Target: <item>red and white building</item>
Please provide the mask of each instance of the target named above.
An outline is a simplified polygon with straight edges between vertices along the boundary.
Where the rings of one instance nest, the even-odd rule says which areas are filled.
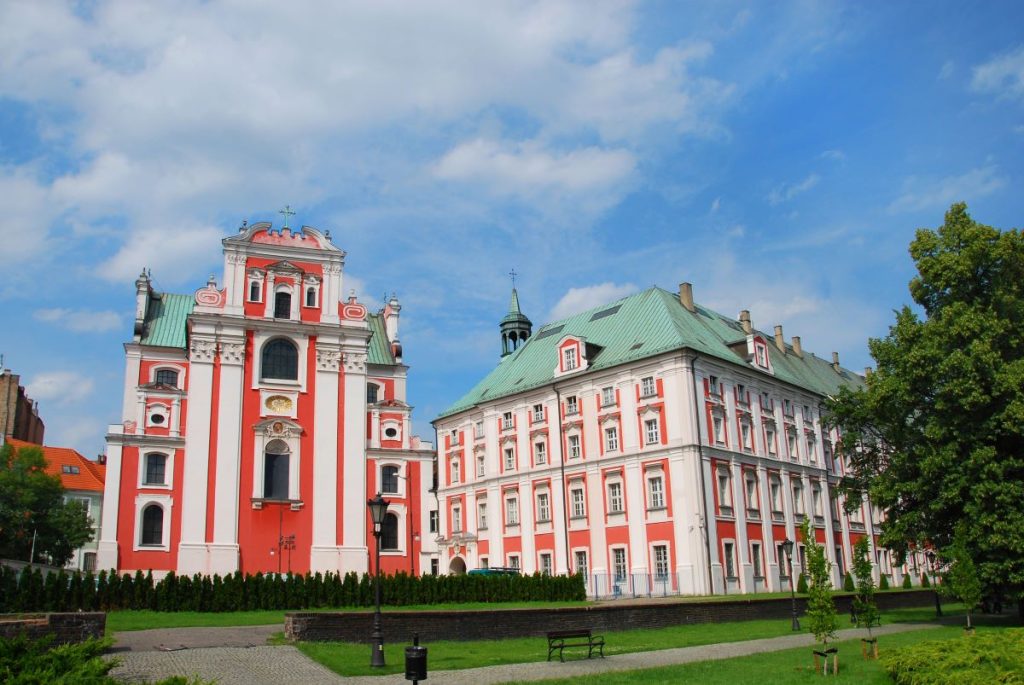
[[[796,540],[799,523],[806,515],[834,564],[836,585],[851,565],[852,545],[872,531],[879,514],[864,503],[848,516],[832,491],[845,466],[831,449],[837,437],[821,425],[822,400],[842,386],[862,384],[864,378],[841,367],[835,354],[830,362],[802,349],[799,338],[785,342],[780,325],[771,336],[754,329],[746,310],[735,320],[694,303],[690,285],[683,283],[677,294],[654,288],[532,331],[514,292],[509,313],[501,322],[503,356],[498,366],[437,420],[441,567],[451,573],[488,566],[520,567],[526,573],[584,572],[590,595],[738,593],[789,590],[786,559],[779,550],[784,539]],[[893,574],[888,551],[875,548],[871,535],[872,552],[882,573]],[[799,573],[804,555],[799,543],[794,551],[794,569]]]
[[[382,568],[385,572],[430,570],[434,549],[425,502],[431,497],[433,449],[411,434],[411,408],[406,402],[407,371],[398,337],[400,304],[394,296],[378,313],[371,313],[352,296],[343,298],[345,253],[315,228],[289,229],[278,229],[265,222],[242,228],[237,235],[224,239],[224,285],[212,279],[193,294],[156,293],[147,271],[137,279],[134,339],[125,345],[126,366],[121,424],[110,426],[107,437],[107,474],[98,567],[176,573],[367,571],[372,528],[365,501],[380,490],[391,503],[382,536]]]

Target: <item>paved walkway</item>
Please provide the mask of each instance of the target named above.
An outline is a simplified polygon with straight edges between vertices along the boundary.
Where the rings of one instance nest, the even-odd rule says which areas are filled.
[[[268,636],[281,630],[279,625],[231,628],[193,628],[127,632],[119,634],[115,650],[122,663],[111,674],[116,678],[131,682],[144,682],[176,675],[193,675],[225,685],[396,685],[407,683],[403,674],[380,676],[342,677],[312,661],[292,646],[270,646],[265,644]],[[602,659],[523,663],[462,670],[431,671],[427,681],[447,685],[485,685],[509,682],[585,676],[605,672],[634,670],[700,661],[722,659],[812,645],[813,637],[805,633],[757,640],[616,655]],[[890,624],[874,630],[881,635],[937,627],[939,624]],[[863,635],[862,629],[838,630],[837,639],[855,639]]]

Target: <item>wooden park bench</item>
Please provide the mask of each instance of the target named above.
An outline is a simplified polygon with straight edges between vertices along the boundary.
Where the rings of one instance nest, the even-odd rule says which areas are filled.
[[[603,649],[605,642],[602,635],[593,635],[591,629],[575,629],[571,630],[547,631],[548,647],[548,661],[550,661],[553,653],[557,650],[560,656],[560,660],[564,662],[563,649],[574,647],[588,647],[588,659],[593,657],[595,650],[604,658]]]

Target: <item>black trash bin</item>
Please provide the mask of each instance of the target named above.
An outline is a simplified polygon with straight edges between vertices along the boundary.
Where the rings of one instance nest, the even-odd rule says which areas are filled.
[[[409,646],[405,648],[405,679],[413,682],[414,684],[427,679],[427,648],[419,646],[419,641],[418,634],[414,634],[413,646]]]

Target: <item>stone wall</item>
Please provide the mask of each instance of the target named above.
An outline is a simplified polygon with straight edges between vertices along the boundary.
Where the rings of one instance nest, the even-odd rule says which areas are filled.
[[[38,639],[50,634],[54,635],[54,644],[80,643],[90,638],[103,638],[105,631],[106,614],[102,612],[69,612],[60,613],[17,615],[0,615],[0,638],[10,638],[25,634],[32,639]]]
[[[498,611],[428,611],[406,612],[392,608],[382,609],[382,626],[387,642],[410,643],[414,632],[424,641],[540,636],[554,629],[590,628],[599,633],[616,630],[665,627],[679,625],[762,619],[788,619],[791,615],[791,599],[725,599],[718,601],[671,601],[643,603],[612,603],[595,606],[547,609],[505,609]],[[285,615],[285,635],[290,639],[309,641],[337,641],[369,643],[373,612],[293,612]],[[934,594],[926,591],[891,591],[875,595],[881,610],[906,607],[933,606]],[[850,613],[851,595],[835,596],[837,609],[841,615]],[[803,615],[805,600],[797,597],[798,614]]]

